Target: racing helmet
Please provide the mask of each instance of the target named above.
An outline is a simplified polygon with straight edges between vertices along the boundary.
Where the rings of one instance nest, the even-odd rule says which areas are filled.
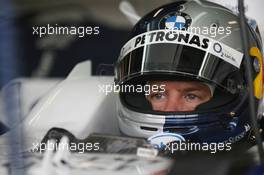
[[[248,92],[248,84],[245,74],[245,64],[238,16],[228,9],[220,5],[211,2],[203,1],[189,1],[184,0],[171,3],[158,8],[145,15],[134,27],[131,33],[130,38],[122,48],[116,65],[115,74],[115,84],[120,87],[117,99],[118,120],[121,133],[129,136],[147,138],[159,133],[174,133],[179,135],[180,140],[195,142],[228,142],[233,143],[248,140],[252,128],[249,117]],[[192,81],[204,83],[209,86],[212,93],[210,100],[197,106],[194,110],[188,111],[164,111],[154,110],[146,97],[146,88],[150,81]],[[254,78],[254,92],[256,105],[262,97],[262,49],[260,37],[248,24],[247,29],[249,36],[250,54],[252,70],[252,74]]]

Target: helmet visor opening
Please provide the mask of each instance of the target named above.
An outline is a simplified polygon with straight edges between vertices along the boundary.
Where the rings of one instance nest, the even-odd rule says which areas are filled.
[[[194,114],[201,113],[218,110],[228,104],[230,105],[234,100],[236,100],[239,94],[232,94],[225,90],[219,87],[215,88],[213,96],[209,98],[200,102],[197,102],[198,98],[203,99],[205,95],[201,97],[202,93],[198,91],[192,90],[185,92],[175,91],[173,88],[176,86],[168,87],[164,88],[168,91],[164,93],[152,93],[153,87],[149,86],[149,82],[154,81],[156,82],[153,76],[142,76],[142,77],[134,79],[123,85],[126,89],[126,92],[120,92],[120,100],[124,106],[134,111],[137,111],[141,113],[154,114],[166,115],[171,114],[189,114],[193,113]],[[185,88],[184,86],[187,85],[187,89],[190,89],[190,85],[203,84],[203,82],[199,81],[195,81],[189,78],[180,77],[176,78],[169,78],[169,76],[164,76],[166,77],[159,76],[159,81],[166,82],[173,84],[179,85]],[[171,98],[177,98],[177,100],[171,100]],[[156,108],[158,104],[160,108]],[[136,88],[133,91],[132,88]],[[189,97],[191,99],[185,99]]]
[[[165,74],[172,75],[172,74],[185,76],[190,77],[197,79],[201,79],[225,89],[233,94],[237,93],[242,84],[241,70],[233,65],[223,60],[222,59],[207,52],[193,47],[175,44],[168,43],[158,44],[147,45],[143,47],[138,48],[129,53],[123,58],[119,62],[117,69],[117,79],[118,83],[122,83],[126,81],[136,77],[140,75],[155,74]]]

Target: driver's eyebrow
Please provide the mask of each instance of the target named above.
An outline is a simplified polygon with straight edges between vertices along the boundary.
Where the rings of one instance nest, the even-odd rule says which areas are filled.
[[[147,82],[146,85],[150,85],[151,86],[156,85],[159,86],[164,84],[160,82],[158,82],[152,81],[154,82],[151,81],[149,82]]]
[[[203,92],[204,90],[204,88],[200,87],[188,87],[190,88],[185,88],[185,89],[181,91],[186,92],[191,92],[196,91]]]

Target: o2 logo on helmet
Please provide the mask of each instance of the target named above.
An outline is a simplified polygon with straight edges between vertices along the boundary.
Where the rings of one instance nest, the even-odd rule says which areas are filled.
[[[192,20],[189,15],[188,15],[184,13],[179,13],[175,12],[177,13],[171,13],[165,16],[161,19],[159,23],[159,27],[160,29],[177,30],[186,30],[190,25],[192,21]]]
[[[218,56],[222,58],[226,58],[224,59],[231,64],[236,65],[240,65],[237,61],[237,60],[233,55],[228,52],[228,50],[224,50],[221,44],[216,42],[213,45],[213,49],[215,53],[219,54]]]
[[[154,148],[158,149],[162,149],[166,147],[166,145],[172,142],[179,141],[183,141],[184,143],[185,139],[183,136],[182,136],[178,134],[174,133],[160,133],[156,134],[152,136],[147,139],[150,144],[153,145]]]

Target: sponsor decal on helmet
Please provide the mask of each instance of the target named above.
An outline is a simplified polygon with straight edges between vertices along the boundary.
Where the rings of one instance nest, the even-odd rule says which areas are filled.
[[[189,15],[185,14],[186,13],[182,13],[174,12],[176,13],[171,13],[163,17],[160,21],[159,25],[160,29],[178,30],[186,30],[190,25],[192,21],[192,20]]]
[[[250,56],[254,58],[253,67],[254,69],[257,74],[255,78],[254,79],[254,94],[257,99],[261,99],[263,96],[263,57],[261,51],[257,47],[254,47],[250,48]]]
[[[248,133],[251,129],[250,125],[249,124],[245,124],[244,126],[244,130],[240,133],[234,136],[227,138],[229,139],[225,142],[233,143],[237,142],[241,140],[246,137]]]
[[[182,136],[178,134],[174,133],[160,133],[156,134],[148,138],[148,140],[152,146],[153,145],[155,148],[160,149],[164,148],[167,144],[168,144],[172,142],[179,141],[185,141],[185,138]]]
[[[211,38],[206,37],[202,35],[196,34],[190,32],[178,30],[153,30],[155,31],[146,32],[135,37],[128,41],[121,50],[120,56],[120,60],[126,56],[127,54],[140,47],[144,47],[148,45],[156,44],[161,43],[165,43],[178,44],[193,47],[207,52],[214,55],[238,68],[240,68],[241,63],[243,58],[243,53],[240,52],[222,43]]]

